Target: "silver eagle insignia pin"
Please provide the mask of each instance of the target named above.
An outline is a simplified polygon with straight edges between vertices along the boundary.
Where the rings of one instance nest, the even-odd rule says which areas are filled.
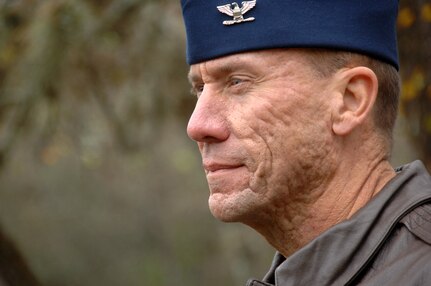
[[[241,3],[242,5],[241,9],[238,4],[235,2],[231,3],[233,4],[229,4],[218,6],[217,5],[217,9],[221,12],[228,15],[229,16],[233,17],[233,20],[229,20],[223,21],[224,26],[225,25],[231,25],[240,23],[245,22],[254,21],[255,19],[254,17],[244,18],[243,15],[253,8],[256,4],[256,0],[252,0],[254,1],[244,1]]]

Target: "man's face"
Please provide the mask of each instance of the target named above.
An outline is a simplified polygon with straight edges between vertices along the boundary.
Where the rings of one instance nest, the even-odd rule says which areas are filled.
[[[190,119],[187,130],[189,137],[198,142],[210,191],[209,205],[214,216],[222,220],[248,222],[272,215],[280,208],[294,208],[298,204],[307,202],[321,195],[310,191],[316,186],[323,183],[328,175],[334,155],[330,122],[331,80],[317,77],[305,59],[304,52],[296,50],[267,50],[269,51],[251,52],[224,57],[191,66],[189,78],[198,97],[195,109]]]

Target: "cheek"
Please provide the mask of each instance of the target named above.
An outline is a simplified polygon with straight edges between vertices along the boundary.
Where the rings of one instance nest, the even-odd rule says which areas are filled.
[[[260,101],[259,105],[254,104],[251,108],[242,107],[241,112],[238,112],[232,121],[234,125],[232,125],[233,134],[241,143],[241,147],[245,149],[248,155],[246,165],[251,174],[250,187],[255,193],[267,193],[268,185],[282,174],[283,165],[287,161],[289,156],[287,150],[286,139],[290,137],[289,133],[290,127],[290,119],[287,112],[282,112],[282,109],[278,110],[271,105]]]
[[[239,123],[237,135],[250,155],[250,170],[253,174],[250,185],[253,190],[261,193],[270,191],[277,186],[277,188],[290,189],[296,186],[303,184],[308,180],[306,172],[314,173],[316,169],[325,164],[325,159],[331,151],[331,133],[325,122],[329,119],[324,106],[311,106],[311,104],[290,104],[280,101],[273,101],[273,103],[261,102],[248,110],[243,108],[241,115],[235,122]]]

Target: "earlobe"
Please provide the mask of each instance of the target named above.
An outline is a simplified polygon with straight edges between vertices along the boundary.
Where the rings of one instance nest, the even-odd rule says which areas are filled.
[[[332,127],[333,131],[336,135],[343,136],[347,135],[353,131],[358,126],[365,122],[365,121],[370,115],[376,99],[378,90],[378,81],[376,75],[371,69],[364,67],[356,67],[340,71],[337,76],[338,82],[338,96],[334,105]]]

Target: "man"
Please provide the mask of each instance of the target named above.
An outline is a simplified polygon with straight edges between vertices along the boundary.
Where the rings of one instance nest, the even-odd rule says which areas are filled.
[[[261,0],[230,4],[223,1],[182,0],[182,6],[187,34],[187,59],[190,66],[189,79],[198,99],[187,129],[188,135],[198,144],[210,190],[209,206],[214,216],[225,222],[243,222],[258,231],[277,251],[272,267],[263,281],[250,280],[247,285],[431,285],[431,178],[419,160],[394,171],[388,160],[391,150],[393,128],[396,116],[399,92],[398,64],[395,27],[398,4],[395,0],[353,1],[289,0],[269,1]]]

